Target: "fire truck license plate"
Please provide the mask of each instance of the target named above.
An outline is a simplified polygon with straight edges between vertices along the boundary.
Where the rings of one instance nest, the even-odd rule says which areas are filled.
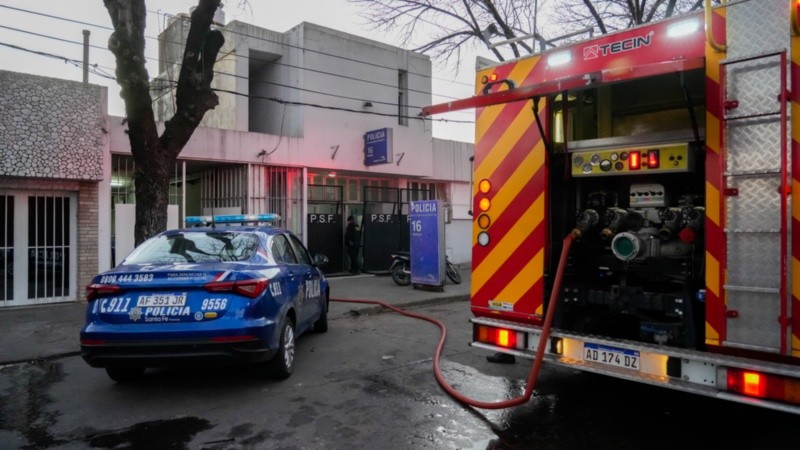
[[[639,351],[630,350],[597,344],[584,343],[583,360],[590,361],[628,369],[639,370],[640,366],[640,355]]]

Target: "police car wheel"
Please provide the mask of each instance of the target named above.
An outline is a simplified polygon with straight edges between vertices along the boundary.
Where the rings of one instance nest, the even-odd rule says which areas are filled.
[[[291,319],[287,317],[283,325],[278,352],[267,364],[267,369],[268,375],[272,378],[281,380],[289,377],[293,371],[295,351],[295,342],[294,325]]]
[[[107,376],[116,382],[121,383],[131,382],[140,380],[145,372],[145,368],[141,367],[130,368],[128,367],[106,367]]]

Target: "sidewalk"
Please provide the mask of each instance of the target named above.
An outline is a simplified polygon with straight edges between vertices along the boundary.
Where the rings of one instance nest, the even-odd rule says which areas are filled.
[[[0,309],[0,366],[12,363],[80,354],[79,333],[84,321],[86,303],[74,302]],[[447,280],[442,292],[416,289],[411,286],[397,286],[388,275],[359,274],[351,276],[329,277],[331,299],[376,300],[401,308],[468,300],[470,291],[470,267],[461,265],[462,284],[456,285]],[[333,321],[354,315],[374,313],[384,309],[379,306],[367,304],[332,302],[330,306],[329,319]]]

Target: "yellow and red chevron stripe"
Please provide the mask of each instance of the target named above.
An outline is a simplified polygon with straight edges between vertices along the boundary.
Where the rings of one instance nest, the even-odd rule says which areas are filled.
[[[475,155],[475,181],[490,180],[492,188],[486,195],[480,195],[475,189],[473,211],[479,211],[479,199],[486,198],[492,202],[487,214],[492,218],[488,231],[491,243],[484,248],[473,239],[472,308],[474,315],[491,315],[502,311],[505,317],[536,322],[542,314],[544,251],[547,232],[545,219],[547,178],[545,148],[534,118],[531,101],[526,100],[481,108],[477,113]],[[513,79],[521,85],[531,84],[539,58],[530,58],[493,69],[499,79]],[[473,222],[473,237],[479,232],[477,220]],[[545,107],[539,114],[546,123],[547,113]]]
[[[706,41],[706,160],[705,164],[706,176],[706,219],[705,223],[706,237],[706,324],[705,328],[706,344],[720,346],[726,337],[726,301],[723,287],[725,278],[726,250],[726,238],[724,232],[724,213],[725,209],[723,191],[724,186],[723,171],[724,159],[721,152],[723,143],[722,119],[724,114],[721,95],[720,64],[727,54],[715,51]],[[716,42],[721,43],[725,42],[725,8],[720,8],[713,11],[713,27]]]

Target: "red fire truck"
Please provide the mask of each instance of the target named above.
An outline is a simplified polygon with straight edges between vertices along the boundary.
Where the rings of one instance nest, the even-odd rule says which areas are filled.
[[[532,359],[542,345],[544,362],[692,393],[800,414],[800,200],[800,155],[800,29],[797,0],[742,0],[688,14],[549,50],[531,56],[477,69],[475,96],[423,109],[423,116],[475,107],[475,136],[471,304],[474,347]],[[545,319],[552,309],[552,329]]]

